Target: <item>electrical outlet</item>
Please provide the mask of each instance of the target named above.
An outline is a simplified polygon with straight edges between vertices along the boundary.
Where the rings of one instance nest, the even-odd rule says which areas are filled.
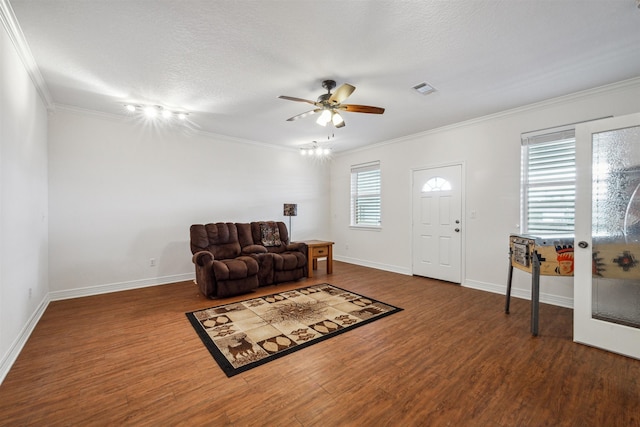
[[[154,258],[150,258],[149,262],[149,266],[151,267],[155,267],[156,265],[156,259]]]

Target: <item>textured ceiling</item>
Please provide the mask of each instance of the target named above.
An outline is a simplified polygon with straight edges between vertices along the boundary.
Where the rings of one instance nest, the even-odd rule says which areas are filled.
[[[126,119],[123,103],[158,104],[190,111],[191,126],[202,131],[253,141],[296,147],[310,144],[313,140],[326,141],[330,132],[336,136],[330,143],[338,151],[369,145],[564,95],[640,76],[640,13],[635,0],[542,0],[356,1],[113,0],[9,0],[13,11],[55,104],[122,115]],[[313,116],[289,123],[284,119],[311,109],[311,105],[278,99],[279,94],[315,100],[323,91],[320,81],[329,78],[358,87],[347,102],[387,108],[384,115],[344,113],[346,127],[339,129],[317,126]],[[415,93],[411,87],[425,80],[438,91],[426,96]]]

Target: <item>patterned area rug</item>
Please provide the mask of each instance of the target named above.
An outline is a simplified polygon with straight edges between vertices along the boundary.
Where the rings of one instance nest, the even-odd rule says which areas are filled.
[[[228,377],[232,376],[339,334],[402,310],[398,308],[329,284],[320,284],[187,313],[186,315],[205,345]]]

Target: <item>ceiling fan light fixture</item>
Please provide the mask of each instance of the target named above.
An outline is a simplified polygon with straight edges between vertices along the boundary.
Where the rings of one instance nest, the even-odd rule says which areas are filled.
[[[343,123],[344,123],[344,120],[339,113],[335,112],[332,115],[332,121],[333,125],[337,127],[338,126]]]
[[[383,114],[385,110],[384,108],[365,105],[349,104],[343,102],[357,89],[352,84],[344,83],[331,94],[331,90],[337,86],[335,80],[326,80],[321,84],[328,92],[319,96],[317,101],[313,101],[306,99],[282,95],[278,97],[281,99],[315,105],[315,109],[302,113],[286,119],[288,121],[293,121],[313,114],[320,113],[315,123],[326,127],[330,121],[337,128],[341,128],[346,125],[339,111],[374,114]]]
[[[331,111],[324,109],[318,118],[316,122],[318,124],[322,126],[325,126],[331,121],[332,117]]]

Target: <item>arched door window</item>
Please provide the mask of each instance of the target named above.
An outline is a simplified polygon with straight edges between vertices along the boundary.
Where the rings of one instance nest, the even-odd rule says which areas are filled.
[[[424,184],[422,188],[422,192],[443,191],[451,191],[452,187],[450,182],[444,178],[440,177],[433,177]]]

